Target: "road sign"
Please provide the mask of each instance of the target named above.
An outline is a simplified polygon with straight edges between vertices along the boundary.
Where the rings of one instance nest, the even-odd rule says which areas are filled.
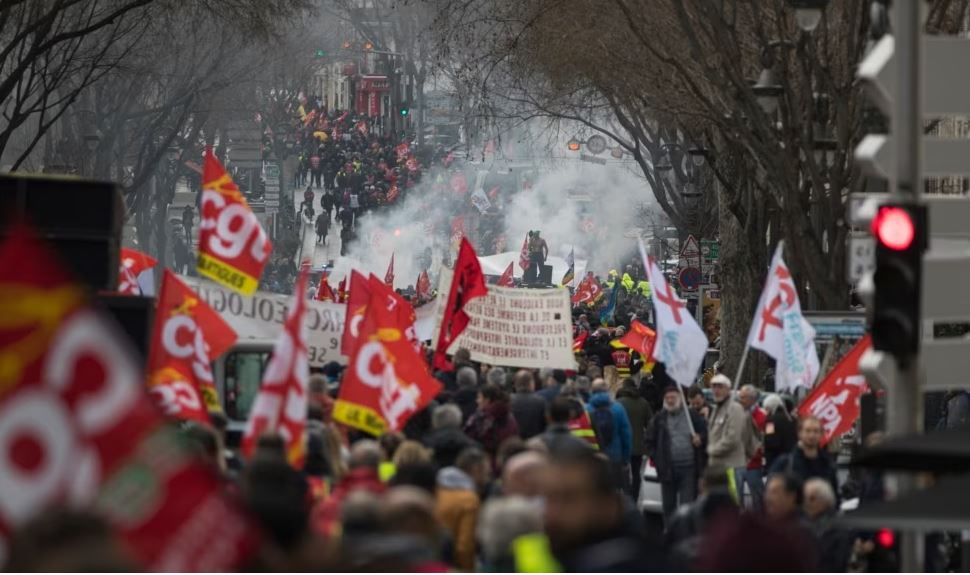
[[[699,243],[693,235],[689,235],[682,247],[680,253],[680,259],[686,263],[685,267],[692,267],[701,268],[701,252]]]
[[[719,259],[719,242],[712,240],[703,240],[700,242],[701,252],[705,260],[711,260],[715,261]]]
[[[680,272],[678,277],[681,288],[687,291],[695,291],[700,284],[702,279],[701,270],[695,267],[685,267]]]
[[[581,154],[580,159],[587,162],[594,163],[602,165],[606,165],[608,161],[604,158],[600,158],[592,156],[585,154]]]
[[[854,283],[860,281],[864,275],[875,271],[875,239],[867,233],[862,232],[852,234],[848,239],[848,252],[846,276],[849,283]]]

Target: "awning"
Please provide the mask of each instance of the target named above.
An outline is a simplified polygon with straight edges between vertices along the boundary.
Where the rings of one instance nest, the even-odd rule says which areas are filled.
[[[889,438],[865,452],[853,461],[853,465],[880,469],[943,472],[970,472],[970,429],[956,429],[952,430],[939,431]]]
[[[970,498],[966,495],[970,487],[970,475],[942,478],[936,485],[920,491],[913,492],[895,501],[866,504],[857,511],[849,513],[839,518],[838,522],[848,527],[868,529],[890,528],[894,530],[941,531],[951,531],[970,529]]]

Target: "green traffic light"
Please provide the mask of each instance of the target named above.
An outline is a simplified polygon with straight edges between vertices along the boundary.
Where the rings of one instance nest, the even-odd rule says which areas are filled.
[[[409,109],[407,108],[401,108],[400,111],[400,115],[403,116],[407,116],[409,113]]]
[[[319,48],[315,50],[315,57],[319,58],[326,57],[326,50]]]

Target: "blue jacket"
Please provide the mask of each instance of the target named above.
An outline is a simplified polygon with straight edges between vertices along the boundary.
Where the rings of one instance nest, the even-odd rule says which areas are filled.
[[[631,457],[632,443],[632,430],[625,411],[621,405],[611,400],[607,392],[599,392],[591,395],[587,408],[591,421],[594,421],[593,413],[597,408],[608,406],[613,413],[613,437],[611,442],[606,446],[601,438],[599,442],[601,452],[607,455],[611,461],[619,463],[628,463]]]

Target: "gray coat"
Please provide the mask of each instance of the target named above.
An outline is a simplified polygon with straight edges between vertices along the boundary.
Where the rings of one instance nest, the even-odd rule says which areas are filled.
[[[729,397],[723,403],[714,405],[711,411],[708,422],[708,445],[707,450],[709,459],[708,464],[713,467],[730,468],[744,467],[747,462],[744,445],[744,435],[749,416],[741,405]]]

